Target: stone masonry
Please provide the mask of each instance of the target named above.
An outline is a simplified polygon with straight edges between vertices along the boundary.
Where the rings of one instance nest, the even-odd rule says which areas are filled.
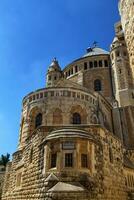
[[[133,13],[133,4],[128,0],[126,1],[120,0],[120,11],[122,15],[122,26],[119,21],[115,26],[115,37],[110,47],[110,52],[107,51],[95,45],[86,49],[86,53],[66,66],[62,70],[56,58],[53,59],[48,69],[46,77],[46,87],[32,92],[25,96],[22,102],[21,124],[20,128],[18,150],[12,155],[12,161],[8,163],[4,177],[0,175],[0,183],[4,181],[4,185],[0,184],[0,189],[2,189],[2,200],[101,200],[134,200],[134,105],[133,82],[133,58],[134,52],[133,43],[133,39],[130,35],[130,26],[132,27],[133,16],[129,22],[126,22]]]

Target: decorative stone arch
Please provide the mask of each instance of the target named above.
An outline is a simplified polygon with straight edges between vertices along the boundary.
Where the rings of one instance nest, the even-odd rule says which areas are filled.
[[[42,124],[43,118],[42,110],[38,107],[37,106],[33,108],[32,108],[29,114],[29,135],[31,135],[36,128],[40,125]],[[37,127],[37,124],[36,119],[37,121],[37,116],[39,116],[39,114],[42,115],[41,123],[40,124],[39,123]]]
[[[53,111],[53,122],[52,120],[53,125],[62,125],[63,124],[63,120],[62,111],[60,108],[55,108]]]
[[[93,114],[91,117],[91,123],[94,124],[98,124],[99,122],[98,123],[98,118],[96,114]]]
[[[75,124],[80,124],[81,123],[82,124],[87,124],[87,113],[85,108],[81,108],[83,107],[79,105],[76,105],[72,106],[72,107],[70,111],[70,123],[73,124],[74,124],[74,120],[73,116],[74,117],[75,115],[78,119],[80,123],[76,123]]]

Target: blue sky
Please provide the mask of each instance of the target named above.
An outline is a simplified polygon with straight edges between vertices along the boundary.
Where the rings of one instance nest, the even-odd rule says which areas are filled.
[[[18,139],[21,111],[21,106],[22,98],[28,93],[39,88],[45,87],[45,74],[48,66],[53,58],[53,57],[57,57],[62,68],[63,67],[74,59],[76,59],[85,53],[85,49],[93,43],[93,41],[97,41],[100,47],[108,50],[111,42],[114,36],[114,23],[119,20],[118,9],[118,0],[39,0],[0,0],[0,155],[7,152],[12,153],[16,151]]]

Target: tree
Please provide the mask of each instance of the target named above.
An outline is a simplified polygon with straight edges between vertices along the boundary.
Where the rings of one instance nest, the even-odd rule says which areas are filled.
[[[2,153],[0,160],[0,165],[2,165],[6,167],[6,166],[10,159],[10,154],[6,153],[8,154],[4,155]]]

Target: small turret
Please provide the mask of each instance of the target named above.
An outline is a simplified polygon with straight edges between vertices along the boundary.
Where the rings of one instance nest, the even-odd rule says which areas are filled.
[[[58,62],[56,58],[54,58],[48,69],[47,76],[46,86],[49,87],[53,87],[56,83],[62,76],[62,72]]]

